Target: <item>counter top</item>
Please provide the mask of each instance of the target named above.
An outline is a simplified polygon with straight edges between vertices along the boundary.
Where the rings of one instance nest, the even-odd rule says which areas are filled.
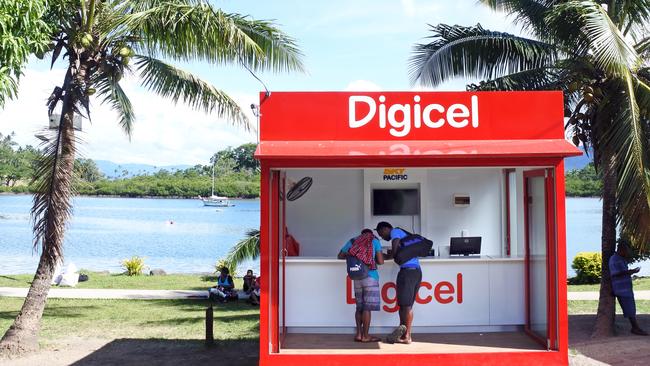
[[[420,263],[462,262],[490,262],[513,261],[524,261],[524,256],[510,257],[483,255],[481,256],[475,256],[441,257],[419,257]],[[304,263],[308,262],[315,263],[330,263],[337,262],[344,263],[344,261],[335,257],[319,257],[298,256],[294,257],[286,257],[287,263]],[[385,264],[397,264],[391,259],[385,260]]]

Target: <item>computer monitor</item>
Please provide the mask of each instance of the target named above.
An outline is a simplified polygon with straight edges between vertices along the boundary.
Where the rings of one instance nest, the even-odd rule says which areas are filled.
[[[462,255],[466,256],[473,255],[479,255],[481,250],[481,237],[451,237],[450,240],[450,255]]]

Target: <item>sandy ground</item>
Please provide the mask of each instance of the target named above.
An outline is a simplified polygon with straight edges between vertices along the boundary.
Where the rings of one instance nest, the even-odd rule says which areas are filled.
[[[106,339],[68,338],[63,341],[47,345],[39,352],[24,358],[11,360],[0,360],[0,364],[10,366],[47,365],[51,366],[66,365],[194,365],[208,364],[231,365],[257,365],[257,342],[249,341],[227,341],[211,348],[206,348],[201,341],[145,339]],[[596,315],[572,315],[570,319],[570,364],[575,366],[602,365],[606,364],[630,366],[635,365],[648,365],[650,361],[650,337],[639,337],[629,333],[629,324],[621,317],[617,317],[617,326],[618,336],[603,340],[590,340],[590,330]],[[643,328],[650,329],[650,315],[639,315],[639,321]]]

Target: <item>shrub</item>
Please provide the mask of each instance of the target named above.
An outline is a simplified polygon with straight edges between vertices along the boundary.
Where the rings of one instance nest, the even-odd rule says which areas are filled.
[[[138,256],[134,256],[130,259],[126,259],[122,261],[122,266],[125,270],[126,274],[129,276],[134,276],[141,275],[145,268],[144,258]]]
[[[575,284],[594,284],[599,282],[601,277],[602,269],[601,267],[602,259],[601,253],[597,252],[579,252],[573,260],[572,267],[576,271],[576,276],[574,280]]]

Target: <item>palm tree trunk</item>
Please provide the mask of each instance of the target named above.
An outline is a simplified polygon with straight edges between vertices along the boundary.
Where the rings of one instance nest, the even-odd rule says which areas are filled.
[[[597,338],[608,337],[614,335],[615,305],[615,299],[612,293],[612,286],[608,262],[615,249],[616,239],[617,235],[616,230],[616,186],[617,182],[614,164],[614,157],[607,159],[603,159],[605,163],[603,165],[602,226],[601,248],[602,256],[602,271],[598,309],[595,323],[591,338]]]
[[[65,223],[63,218],[68,216],[63,213],[69,205],[72,190],[71,186],[75,153],[75,144],[73,122],[74,112],[72,99],[67,91],[63,101],[60,134],[58,146],[59,155],[54,167],[56,171],[51,175],[51,189],[48,193],[49,207],[45,213],[46,225],[41,254],[38,267],[20,312],[0,341],[0,355],[8,356],[21,354],[38,349],[38,337],[42,317],[55,268],[62,259],[59,254],[63,243]],[[68,77],[65,84],[71,84]]]

